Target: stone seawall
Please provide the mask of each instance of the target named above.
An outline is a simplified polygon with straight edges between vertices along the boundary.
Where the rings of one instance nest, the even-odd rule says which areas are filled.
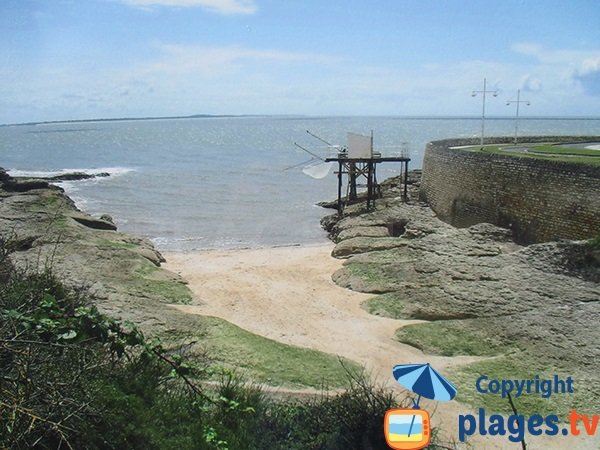
[[[421,186],[421,198],[427,201],[441,219],[455,226],[464,227],[483,222],[487,222],[513,229],[516,240],[527,243],[551,241],[561,239],[586,239],[600,234],[600,166],[515,156],[474,152],[454,147],[478,144],[478,139],[431,141],[426,148],[423,165],[423,176]],[[600,137],[544,137],[527,137],[527,142],[581,142],[600,141]],[[494,138],[495,143],[511,143],[511,138]]]

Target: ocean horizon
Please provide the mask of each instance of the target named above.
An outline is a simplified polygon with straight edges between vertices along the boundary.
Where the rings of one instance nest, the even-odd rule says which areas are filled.
[[[314,205],[320,201],[333,199],[337,191],[333,167],[323,179],[310,178],[301,171],[312,157],[293,145],[297,143],[319,155],[325,156],[334,150],[309,134],[307,130],[333,145],[345,145],[348,131],[374,135],[374,148],[384,155],[408,154],[411,158],[409,169],[420,168],[426,143],[437,139],[479,137],[481,130],[481,119],[476,117],[433,117],[371,116],[366,117],[264,116],[199,116],[201,117],[98,119],[0,126],[0,164],[14,176],[47,176],[76,171],[91,173],[108,172],[111,177],[60,183],[79,208],[93,215],[110,214],[121,231],[149,237],[161,251],[253,247],[321,243],[327,242],[326,235],[319,225],[320,218],[332,212]],[[519,135],[600,135],[600,118],[528,118],[519,120]],[[514,117],[486,118],[486,136],[512,136],[514,132]],[[398,173],[399,164],[382,164],[378,172],[379,181]]]

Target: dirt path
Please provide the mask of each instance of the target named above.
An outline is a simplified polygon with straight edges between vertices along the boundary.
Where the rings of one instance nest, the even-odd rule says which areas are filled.
[[[430,363],[443,373],[447,368],[473,361],[474,357],[445,357],[426,355],[413,347],[400,343],[393,339],[396,329],[419,320],[395,320],[371,315],[360,307],[361,303],[373,295],[354,292],[337,286],[331,279],[331,274],[341,266],[343,262],[330,256],[333,245],[312,246],[220,251],[200,251],[188,253],[167,253],[165,268],[180,274],[188,281],[195,298],[191,305],[171,305],[179,310],[193,314],[215,316],[226,320],[248,331],[287,344],[311,348],[345,357],[364,365],[379,382],[399,389],[391,374],[394,365],[404,363]],[[455,402],[437,403],[424,401],[421,405],[430,411],[435,410],[434,422],[448,432],[448,439],[456,438],[457,416],[471,411],[467,406]],[[472,441],[477,447],[493,450],[516,448],[505,439],[485,439],[478,437]],[[540,448],[553,448],[545,441]],[[559,444],[560,440],[553,440],[552,444]]]

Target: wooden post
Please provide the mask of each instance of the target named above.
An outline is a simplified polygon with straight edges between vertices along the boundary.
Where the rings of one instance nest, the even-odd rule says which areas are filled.
[[[357,200],[357,186],[356,177],[356,163],[352,162],[348,163],[349,168],[348,179],[350,184],[349,189],[349,200],[353,201]]]
[[[367,179],[367,209],[370,209],[371,205],[371,201],[373,196],[373,162],[368,160],[367,165],[368,174]]]
[[[341,160],[339,160],[338,163],[338,215],[341,216],[342,214],[342,203],[341,199],[342,185],[342,174],[343,164]]]
[[[407,200],[407,189],[408,169],[408,161],[405,161],[404,164],[404,194],[403,194],[405,203]]]

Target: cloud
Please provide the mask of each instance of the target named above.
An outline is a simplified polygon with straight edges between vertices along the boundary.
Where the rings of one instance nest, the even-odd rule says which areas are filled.
[[[540,92],[542,89],[542,83],[539,78],[529,74],[524,77],[521,82],[521,89],[526,92]]]
[[[138,7],[151,7],[155,6],[172,7],[200,7],[213,12],[227,15],[240,14],[244,14],[248,15],[256,13],[258,8],[254,0],[120,0],[123,2],[130,5]]]
[[[589,58],[583,61],[581,69],[578,70],[574,76],[574,79],[579,82],[586,94],[593,96],[600,96],[600,55],[595,57]]]
[[[242,68],[257,63],[278,62],[282,63],[309,62],[321,64],[329,64],[337,59],[324,55],[312,53],[294,52],[266,49],[255,49],[237,46],[219,47],[192,46],[165,44],[159,44],[158,48],[162,54],[157,60],[146,64],[140,70],[145,73],[164,73],[172,75],[183,75],[187,74],[209,76],[219,76],[226,73],[236,72]]]
[[[584,65],[586,60],[590,61],[596,58],[600,55],[600,51],[596,50],[562,49],[548,49],[536,43],[522,43],[514,43],[511,48],[514,52],[527,56],[531,56],[541,64],[560,66],[574,68],[580,68]]]
[[[531,56],[536,60],[539,65],[537,69],[538,76],[544,72],[546,78],[550,77],[562,81],[563,91],[567,88],[579,87],[584,94],[591,96],[600,96],[600,50],[558,49],[547,49],[540,45],[533,43],[517,43],[512,46],[512,50],[521,54]],[[523,84],[523,88],[535,91],[538,86],[534,77],[528,77]]]

